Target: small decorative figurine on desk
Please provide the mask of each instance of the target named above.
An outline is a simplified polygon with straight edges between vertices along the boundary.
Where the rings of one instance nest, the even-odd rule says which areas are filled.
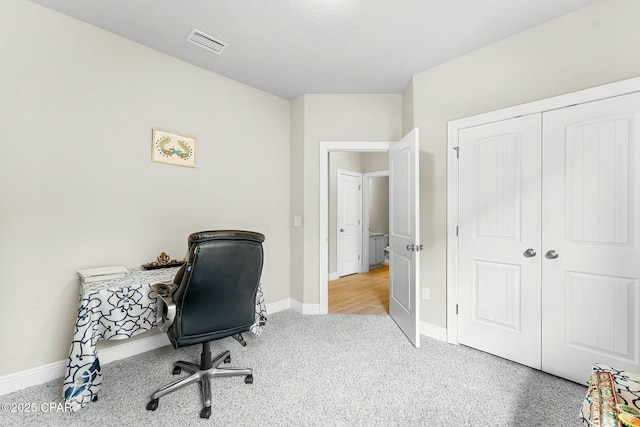
[[[177,266],[181,266],[186,261],[171,260],[169,255],[163,252],[157,257],[157,261],[148,263],[143,265],[142,264],[142,268],[146,270],[153,269],[174,267]]]

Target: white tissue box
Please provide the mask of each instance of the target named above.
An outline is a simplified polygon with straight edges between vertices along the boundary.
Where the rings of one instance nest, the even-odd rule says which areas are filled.
[[[127,268],[120,266],[109,266],[107,267],[103,267],[79,270],[78,269],[78,273],[83,283],[89,283],[98,281],[109,280],[113,279],[124,278],[127,272]]]

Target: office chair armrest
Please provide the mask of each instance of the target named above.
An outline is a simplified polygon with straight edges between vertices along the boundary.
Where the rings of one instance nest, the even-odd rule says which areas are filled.
[[[171,295],[173,290],[178,286],[171,283],[157,283],[151,286],[158,296],[157,302],[159,302],[158,307],[159,313],[161,313],[161,318],[159,321],[158,328],[162,331],[166,333],[174,321],[176,313],[176,305]]]

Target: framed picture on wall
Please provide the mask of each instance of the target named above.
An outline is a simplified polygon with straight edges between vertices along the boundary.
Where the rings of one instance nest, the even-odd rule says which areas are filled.
[[[195,168],[196,138],[194,137],[186,136],[157,129],[153,129],[152,138],[152,153],[151,160],[155,162],[164,163],[174,165],[190,167]]]

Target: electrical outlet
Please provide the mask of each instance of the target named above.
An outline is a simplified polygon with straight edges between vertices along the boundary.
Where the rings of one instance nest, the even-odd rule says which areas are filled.
[[[422,299],[429,300],[430,300],[430,288],[426,287],[423,287],[422,290]]]

